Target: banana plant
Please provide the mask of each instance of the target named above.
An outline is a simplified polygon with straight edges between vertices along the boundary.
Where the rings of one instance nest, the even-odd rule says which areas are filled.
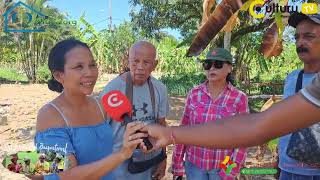
[[[190,47],[187,52],[187,57],[195,56],[199,55],[207,46],[210,42],[220,31],[226,24],[233,14],[237,12],[247,0],[222,0],[222,2],[216,6],[215,10],[211,14],[206,22],[202,25],[194,39]]]
[[[79,23],[80,24],[84,25],[84,27],[81,32],[79,36],[80,39],[84,41],[88,41],[89,46],[94,46],[97,42],[99,38],[99,34],[95,29],[85,18],[85,14],[84,13],[80,16]],[[89,37],[91,38],[86,38],[87,35],[91,36]]]
[[[261,45],[260,52],[264,57],[269,58],[278,56],[282,53],[283,49],[283,42],[282,38],[285,27],[288,23],[288,19],[289,15],[288,13],[283,13],[278,12],[274,13],[274,21],[264,34],[263,41]],[[288,5],[288,0],[282,0],[280,1],[272,1],[268,4],[271,5],[274,3],[280,3],[283,5]]]
[[[208,20],[210,15],[211,15],[211,10],[216,4],[216,0],[204,0],[203,5],[203,12],[202,21],[201,25],[204,25],[207,20]]]

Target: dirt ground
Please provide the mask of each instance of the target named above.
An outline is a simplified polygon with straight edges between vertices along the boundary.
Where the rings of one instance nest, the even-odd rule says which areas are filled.
[[[24,85],[20,84],[0,84],[0,113],[7,115],[7,123],[0,123],[0,162],[2,162],[4,156],[18,151],[27,150],[34,150],[33,139],[35,132],[36,115],[39,108],[46,103],[55,98],[58,94],[49,90],[45,84],[35,84],[31,85],[27,84]],[[169,125],[178,125],[181,116],[183,111],[185,98],[183,97],[170,97],[170,113],[168,120]],[[265,156],[262,160],[257,160],[256,156],[257,154],[257,147],[249,148],[245,166],[250,167],[261,167],[270,166],[275,162],[271,162],[271,152],[268,150]],[[0,164],[0,180],[27,179],[23,175],[19,175],[9,172]],[[102,81],[98,82],[94,91],[98,93],[109,80],[115,76],[102,77]],[[243,176],[239,179],[276,179],[272,176]],[[168,169],[171,163],[172,146],[168,146],[168,163],[167,167]],[[172,176],[168,170],[164,179],[172,179]]]

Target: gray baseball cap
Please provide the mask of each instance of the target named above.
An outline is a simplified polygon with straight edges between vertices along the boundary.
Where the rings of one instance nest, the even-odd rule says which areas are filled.
[[[294,12],[296,13],[291,14],[288,21],[289,25],[296,28],[296,27],[300,22],[304,20],[309,19],[316,23],[320,25],[320,16],[319,12],[318,14],[307,15],[302,13]]]

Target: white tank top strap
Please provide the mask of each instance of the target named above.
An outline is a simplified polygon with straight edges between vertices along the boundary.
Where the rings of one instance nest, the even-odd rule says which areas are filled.
[[[67,119],[62,112],[54,103],[50,102],[47,104],[49,104],[55,108],[60,114],[65,122],[68,128],[69,127],[70,129],[70,126]]]
[[[105,121],[105,114],[103,110],[103,108],[102,108],[100,103],[96,97],[93,97],[98,105],[99,108],[101,113],[102,113],[103,118]]]

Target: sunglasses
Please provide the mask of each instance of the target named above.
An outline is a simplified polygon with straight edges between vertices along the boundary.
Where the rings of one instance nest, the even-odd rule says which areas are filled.
[[[210,70],[212,66],[212,65],[217,69],[221,69],[223,66],[225,62],[223,61],[216,60],[214,61],[210,60],[206,60],[203,62],[203,66],[204,70]]]

